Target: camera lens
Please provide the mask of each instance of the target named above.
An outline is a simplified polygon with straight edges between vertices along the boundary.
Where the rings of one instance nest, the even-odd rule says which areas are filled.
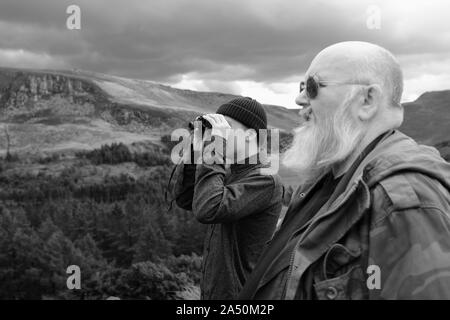
[[[201,115],[200,119],[202,123],[202,127],[207,128],[212,128],[212,127],[211,123],[202,116]]]
[[[191,130],[194,130],[194,121],[190,121],[188,124],[188,128]]]
[[[211,129],[212,127],[211,123],[202,116],[200,116],[195,119],[195,120],[188,123],[188,126],[190,130],[194,130],[195,126],[195,124],[194,126],[195,121],[201,121],[202,128],[202,132],[204,132],[207,128]]]

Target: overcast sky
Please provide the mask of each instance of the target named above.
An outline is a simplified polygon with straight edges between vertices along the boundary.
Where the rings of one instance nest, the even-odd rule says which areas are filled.
[[[0,0],[0,66],[67,69],[74,68],[154,81],[182,88],[240,94],[253,97],[262,102],[293,107],[298,85],[311,60],[318,51],[333,43],[348,40],[360,40],[374,42],[387,48],[397,56],[404,70],[405,80],[404,101],[412,101],[425,91],[450,89],[450,1],[388,0],[384,1],[346,0],[332,1],[280,0],[276,1],[262,0],[174,0],[77,0]],[[66,9],[71,3],[81,7],[81,30],[68,30],[66,26],[67,14]],[[375,5],[380,14],[380,29],[367,28],[367,22],[376,22],[370,5]]]

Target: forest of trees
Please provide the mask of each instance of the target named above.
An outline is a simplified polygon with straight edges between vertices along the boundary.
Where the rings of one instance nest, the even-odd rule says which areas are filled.
[[[172,168],[168,150],[174,143],[166,135],[161,141],[167,146],[142,153],[131,152],[124,144],[105,145],[96,150],[76,153],[76,164],[63,170],[60,175],[34,174],[5,174],[22,160],[16,155],[0,160],[0,299],[106,299],[111,296],[123,299],[190,299],[199,297],[199,286],[201,271],[201,256],[205,227],[194,219],[191,213],[169,205],[164,196]],[[86,162],[95,166],[113,166],[132,161],[147,174],[137,178],[125,173],[114,176],[106,176],[96,182],[86,182],[80,172],[81,168]],[[69,265],[78,265],[81,270],[81,290],[69,290],[66,285],[67,275],[66,270]],[[292,142],[292,135],[280,134],[281,151]],[[52,155],[38,160],[41,165],[59,161],[59,156]],[[442,151],[449,146],[445,144],[440,146]]]
[[[181,210],[174,206],[169,210],[163,195],[172,169],[168,155],[163,152],[132,154],[124,144],[114,144],[89,152],[77,154],[81,161],[88,159],[94,164],[117,164],[131,161],[148,170],[149,175],[136,179],[126,174],[105,177],[102,182],[86,184],[80,176],[77,166],[69,167],[57,177],[43,174],[0,175],[0,299],[105,299],[112,296],[124,299],[185,299],[198,297],[204,227],[193,219],[191,213]],[[69,265],[78,265],[81,270],[81,290],[68,290],[66,283],[68,275],[65,271]],[[5,169],[13,164],[2,161],[1,167]]]
[[[172,168],[169,151],[177,142],[170,141],[170,136],[162,136],[162,146],[146,152],[131,152],[127,146],[121,143],[115,143],[90,151],[81,151],[75,154],[79,162],[64,169],[60,175],[34,174],[6,174],[7,170],[22,162],[15,153],[0,161],[0,299],[105,299],[112,296],[124,299],[187,299],[198,298],[201,269],[201,256],[205,226],[193,219],[192,213],[170,205],[164,196]],[[81,167],[87,163],[94,166],[113,166],[132,161],[148,173],[144,176],[135,178],[125,172],[118,176],[106,176],[95,183],[86,183],[81,174]],[[68,290],[66,282],[69,275],[65,272],[69,265],[78,265],[81,270],[81,290]],[[37,164],[48,165],[62,160],[56,153],[37,159]],[[280,135],[282,149],[291,142],[292,136]]]

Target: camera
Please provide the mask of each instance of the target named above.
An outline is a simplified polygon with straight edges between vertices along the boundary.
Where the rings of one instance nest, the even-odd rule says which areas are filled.
[[[198,116],[194,121],[189,122],[189,126],[188,124],[190,130],[194,130],[194,122],[197,121],[201,121],[202,129],[202,133],[203,135],[206,129],[211,129],[212,127],[211,123],[202,116]]]

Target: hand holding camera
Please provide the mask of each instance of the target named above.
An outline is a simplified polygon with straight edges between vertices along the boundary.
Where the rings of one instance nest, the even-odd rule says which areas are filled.
[[[227,140],[228,136],[229,136],[231,127],[223,115],[219,114],[207,114],[202,117],[205,119],[211,124],[212,128],[211,136],[218,136],[226,140]]]
[[[226,142],[232,133],[230,125],[222,114],[207,114],[198,117],[192,122],[189,123],[189,127],[193,132],[193,142],[192,144],[193,150],[203,150],[212,142],[210,137],[219,137]],[[221,144],[221,148],[214,148],[214,155],[220,158],[224,158],[224,145]],[[202,156],[208,158],[210,153],[208,152]],[[216,142],[214,146],[219,146]],[[201,127],[199,124],[200,121]]]
[[[203,135],[207,129],[212,129],[212,135],[217,135],[223,137],[221,138],[226,138],[226,129],[231,129],[231,127],[228,123],[223,115],[219,114],[204,114],[206,115],[199,116],[193,121],[189,122],[189,129],[194,131],[195,127],[194,123],[198,121],[202,122],[201,123],[202,133]]]

